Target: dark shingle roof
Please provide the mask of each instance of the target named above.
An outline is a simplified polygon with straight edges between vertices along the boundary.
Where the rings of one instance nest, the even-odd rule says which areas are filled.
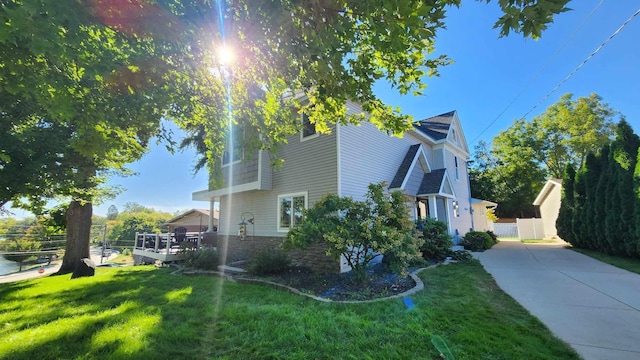
[[[420,132],[430,137],[435,140],[441,140],[446,138],[448,134],[455,112],[455,110],[419,121],[417,124],[414,124],[415,129]]]
[[[440,192],[440,188],[442,184],[443,178],[445,174],[445,169],[439,169],[431,171],[430,173],[425,174],[421,183],[420,187],[418,191],[418,195],[438,194]]]
[[[389,186],[390,189],[395,189],[400,188],[406,176],[420,146],[420,144],[415,144],[410,147],[396,174],[394,178]]]

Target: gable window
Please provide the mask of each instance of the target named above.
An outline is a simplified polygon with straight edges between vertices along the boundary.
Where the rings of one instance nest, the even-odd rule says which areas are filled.
[[[222,165],[224,166],[239,162],[244,159],[244,153],[243,144],[244,133],[238,125],[234,123],[231,130],[231,136],[228,136],[226,140],[224,154],[223,152]]]
[[[310,120],[307,114],[304,113],[300,116],[302,117],[302,121],[303,127],[301,135],[301,140],[303,140],[311,138],[318,136],[318,133],[317,133],[315,124],[310,122]]]
[[[455,158],[454,156],[455,172],[455,179],[458,180],[460,179],[459,174],[459,167],[457,155]]]
[[[279,195],[278,197],[278,231],[285,232],[298,225],[302,222],[303,216],[303,211],[307,206],[307,193],[299,193],[295,194]]]

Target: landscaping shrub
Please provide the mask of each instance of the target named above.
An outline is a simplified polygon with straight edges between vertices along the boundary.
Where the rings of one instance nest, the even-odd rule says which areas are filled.
[[[460,250],[455,250],[457,251],[452,251],[450,255],[452,259],[461,262],[470,262],[473,258],[473,257],[468,251]]]
[[[474,251],[483,251],[490,248],[495,244],[491,236],[485,232],[473,231],[469,231],[463,238],[462,244],[467,250]]]
[[[127,248],[124,248],[122,251],[122,255],[126,256],[130,256],[132,253],[131,249]]]
[[[385,255],[384,265],[398,274],[406,276],[408,265],[411,259],[420,256],[419,249],[422,243],[421,237],[410,218],[406,205],[406,196],[397,191],[386,194],[384,190],[384,183],[370,184],[365,201],[357,201],[349,197],[341,197],[331,194],[325,196],[304,212],[304,218],[300,225],[290,230],[283,245],[284,249],[297,248],[304,248],[314,243],[323,241],[328,244],[327,254],[337,259],[343,256],[357,279],[364,281],[367,276],[366,268],[369,263],[378,256]]]
[[[486,232],[492,239],[495,245],[496,244],[498,243],[498,239],[497,235],[492,231],[488,230]]]
[[[431,218],[419,220],[416,224],[417,229],[421,231],[424,243],[420,248],[423,258],[430,260],[441,261],[450,255],[451,249],[453,245],[452,238],[448,232],[446,223]]]
[[[291,264],[291,261],[288,256],[284,251],[276,249],[268,249],[258,253],[249,266],[248,271],[253,274],[260,275],[276,274],[283,272],[289,268]]]
[[[206,247],[201,249],[180,249],[183,256],[186,265],[193,268],[205,270],[217,270],[218,263],[219,259],[216,249]]]

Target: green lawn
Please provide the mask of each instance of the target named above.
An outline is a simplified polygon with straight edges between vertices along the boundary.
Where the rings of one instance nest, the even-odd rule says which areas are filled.
[[[324,303],[267,286],[236,283],[214,277],[173,276],[170,269],[152,267],[98,268],[94,277],[69,280],[69,276],[52,277],[0,286],[0,358],[23,359],[334,359],[437,359],[439,354],[431,342],[431,335],[441,336],[457,359],[578,359],[577,355],[513,300],[502,292],[477,261],[465,264],[453,264],[424,271],[420,274],[426,288],[411,297],[414,307],[410,309],[402,299],[360,304]]]
[[[632,272],[640,274],[640,259],[627,258],[604,254],[596,251],[584,249],[572,248],[573,250],[598,260],[612,265]]]

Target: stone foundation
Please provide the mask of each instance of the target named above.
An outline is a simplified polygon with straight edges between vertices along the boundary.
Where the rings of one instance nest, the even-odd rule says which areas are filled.
[[[245,240],[240,240],[238,236],[232,236],[218,235],[216,240],[218,253],[220,258],[220,264],[229,264],[238,261],[243,261],[252,260],[259,253],[268,249],[278,249],[285,238],[279,237],[271,237],[247,236]],[[315,244],[303,250],[296,249],[289,252],[289,255],[294,265],[306,266],[316,272],[331,273],[336,273],[340,272],[340,266],[339,261],[325,255],[326,248],[326,244]]]

